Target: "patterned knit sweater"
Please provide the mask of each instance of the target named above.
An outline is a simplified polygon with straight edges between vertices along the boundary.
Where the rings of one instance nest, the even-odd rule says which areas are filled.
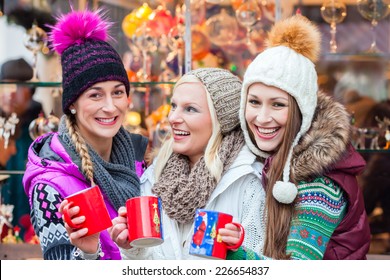
[[[329,239],[338,225],[344,217],[347,207],[347,203],[343,192],[340,187],[327,177],[319,177],[310,181],[303,181],[299,183],[298,199],[295,208],[295,215],[291,223],[290,232],[287,243],[287,254],[291,254],[291,259],[304,260],[318,260],[323,258]],[[270,258],[247,249],[241,246],[236,252],[229,251],[227,259],[234,260],[266,260]]]

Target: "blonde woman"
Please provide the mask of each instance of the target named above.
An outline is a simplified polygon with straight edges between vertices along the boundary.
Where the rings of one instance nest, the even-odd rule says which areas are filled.
[[[171,110],[168,117],[171,128],[171,138],[164,143],[154,162],[145,172],[141,179],[141,195],[158,195],[162,202],[162,223],[164,235],[164,244],[147,249],[131,248],[128,241],[128,232],[126,220],[127,213],[124,207],[119,209],[119,216],[113,220],[114,226],[110,229],[111,237],[121,248],[123,258],[134,259],[187,259],[198,258],[189,254],[189,248],[194,230],[193,225],[196,209],[201,208],[224,212],[232,215],[235,221],[242,223],[249,237],[244,240],[244,245],[259,251],[263,243],[262,203],[264,202],[264,192],[259,177],[261,170],[261,164],[256,162],[256,158],[244,144],[244,137],[240,128],[238,115],[241,81],[227,70],[212,68],[203,68],[189,72],[180,79],[175,86],[171,102]],[[227,243],[236,242],[236,236],[231,236]],[[228,228],[235,227],[231,224],[227,224]]]

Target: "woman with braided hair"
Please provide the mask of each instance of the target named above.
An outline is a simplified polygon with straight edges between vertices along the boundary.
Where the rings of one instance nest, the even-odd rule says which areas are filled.
[[[31,208],[31,218],[34,229],[40,240],[44,259],[121,259],[119,250],[106,231],[86,237],[87,229],[72,230],[62,219],[62,210],[67,204],[66,196],[95,185],[100,187],[111,219],[116,217],[118,209],[125,204],[126,200],[140,194],[140,182],[136,172],[136,163],[143,160],[148,140],[140,135],[131,134],[121,127],[128,107],[129,83],[128,78],[120,57],[111,45],[106,42],[109,23],[103,19],[100,11],[93,12],[87,11],[74,11],[62,16],[52,30],[51,39],[55,50],[60,54],[63,72],[63,90],[62,103],[64,115],[61,119],[58,133],[51,133],[41,136],[32,143],[29,152],[29,157],[23,181],[26,194],[28,195]],[[70,207],[69,211],[71,218],[79,212],[78,207]],[[73,223],[82,223],[81,217],[72,219]]]
[[[240,120],[247,146],[264,164],[262,175],[263,183],[266,192],[265,215],[266,226],[264,246],[257,252],[244,247],[228,252],[228,259],[365,259],[370,245],[370,233],[362,193],[357,183],[356,177],[364,168],[365,162],[351,145],[349,115],[343,106],[322,93],[318,92],[317,75],[314,63],[318,57],[320,45],[320,34],[316,26],[302,15],[296,15],[276,23],[269,33],[268,48],[258,55],[248,67],[244,76],[241,95]],[[220,232],[223,240],[229,240],[233,233],[224,228]],[[239,235],[237,229],[235,236]]]

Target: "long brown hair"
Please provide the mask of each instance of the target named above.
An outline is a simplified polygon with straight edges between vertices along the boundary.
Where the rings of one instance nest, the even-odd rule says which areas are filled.
[[[287,123],[283,139],[277,151],[273,156],[272,163],[267,173],[266,200],[267,210],[266,237],[263,250],[264,255],[277,259],[290,259],[286,252],[287,239],[290,231],[290,226],[291,220],[294,214],[294,203],[288,204],[279,203],[273,196],[272,191],[277,180],[282,180],[283,170],[293,142],[300,129],[302,121],[302,117],[298,106],[294,98],[289,95],[289,107]]]

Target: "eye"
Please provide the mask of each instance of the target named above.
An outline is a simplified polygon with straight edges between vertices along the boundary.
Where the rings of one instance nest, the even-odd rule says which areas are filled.
[[[101,93],[97,92],[90,92],[88,96],[93,99],[97,99],[101,97],[103,95]]]
[[[190,112],[195,113],[193,112],[197,112],[199,111],[195,108],[191,106],[188,106],[188,108],[187,106],[185,110],[188,112]]]
[[[116,90],[113,94],[116,96],[121,96],[125,94],[125,91],[121,89],[120,90]]]
[[[272,104],[274,105],[272,106],[280,108],[287,107],[287,104],[280,102],[276,102]]]
[[[175,108],[176,110],[177,105],[176,104],[172,102],[171,105],[171,110],[172,112]]]
[[[258,100],[251,98],[248,99],[248,103],[249,103],[253,105],[259,105],[260,104]]]

